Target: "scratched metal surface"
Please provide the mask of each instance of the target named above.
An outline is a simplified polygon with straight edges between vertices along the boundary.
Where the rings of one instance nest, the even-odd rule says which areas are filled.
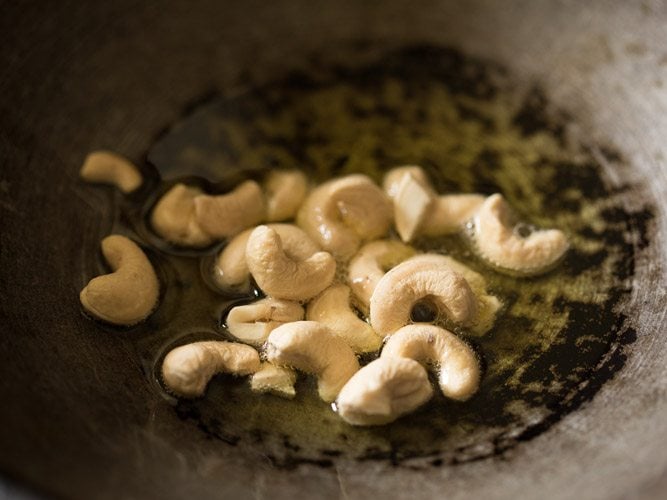
[[[0,159],[0,325],[0,392],[4,405],[0,425],[0,468],[13,485],[38,495],[80,498],[194,497],[275,498],[293,497],[362,498],[372,494],[393,498],[535,498],[659,498],[667,486],[667,354],[666,325],[667,145],[667,8],[662,2],[582,4],[574,1],[372,2],[298,2],[285,3],[237,2],[219,8],[219,2],[134,4],[122,1],[103,7],[71,2],[49,7],[4,5],[0,26]],[[308,62],[309,53],[330,53],[333,60],[338,49],[360,39],[375,42],[355,49],[362,52],[420,42],[456,46],[471,54],[499,61],[525,82],[540,82],[552,101],[572,113],[585,136],[615,145],[627,160],[627,167],[606,168],[608,181],[637,185],[627,208],[638,208],[648,201],[655,207],[654,233],[640,257],[631,302],[624,307],[638,332],[623,369],[591,401],[540,436],[517,447],[502,459],[417,471],[396,469],[384,462],[338,464],[332,469],[303,466],[286,472],[232,449],[222,449],[184,426],[172,412],[152,396],[128,339],[102,332],[82,320],[76,296],[84,280],[85,249],[95,246],[113,220],[105,210],[122,202],[109,191],[83,194],[76,177],[82,158],[91,148],[110,147],[139,162],[161,129],[178,118],[189,101],[213,88],[232,93],[241,81],[263,82]]]

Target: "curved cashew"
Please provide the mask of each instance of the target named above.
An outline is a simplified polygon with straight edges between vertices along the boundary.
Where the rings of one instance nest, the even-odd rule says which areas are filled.
[[[433,325],[419,324],[405,326],[397,331],[387,340],[381,354],[381,358],[409,358],[422,363],[437,366],[439,385],[442,392],[446,397],[458,400],[466,400],[478,390],[480,379],[480,370],[478,358],[473,350],[464,342],[451,332]]]
[[[382,343],[382,338],[376,334],[370,325],[359,318],[350,305],[350,288],[342,284],[335,284],[325,290],[308,304],[306,315],[307,320],[317,321],[326,325],[335,334],[344,340],[356,353],[371,352],[378,351]]]
[[[426,370],[417,362],[407,358],[399,358],[381,357],[362,367],[343,387],[336,402],[336,408],[339,414],[344,420],[353,425],[380,425],[390,423],[406,413],[412,412],[431,398],[433,391]]]
[[[306,199],[297,215],[297,223],[323,248],[343,260],[349,259],[364,241],[376,239],[384,235],[390,227],[392,216],[391,204],[381,189],[377,186],[365,175],[355,174],[327,182],[314,189]]]
[[[298,170],[271,170],[264,182],[264,188],[267,200],[267,221],[281,221],[294,218],[298,210],[306,196],[308,188],[308,184],[307,179],[304,173]]]
[[[245,375],[253,373],[260,369],[260,361],[258,352],[250,346],[223,341],[203,341],[180,346],[170,351],[164,359],[162,366],[162,373],[163,381],[170,390],[179,396],[188,397],[195,397],[203,395],[207,384],[214,375],[221,372]]]
[[[202,230],[195,217],[195,209],[194,200],[203,194],[201,190],[195,187],[190,187],[179,183],[172,187],[167,193],[163,195],[152,210],[151,219],[151,225],[158,235],[168,241],[182,246],[201,247],[207,246],[213,243],[213,238]]]
[[[228,330],[235,338],[247,344],[259,346],[265,341],[271,331],[282,324],[304,319],[304,309],[299,303],[268,297],[250,304],[233,307],[228,313],[225,324]]]
[[[521,236],[514,225],[512,211],[502,195],[495,194],[487,198],[476,214],[474,221],[474,242],[479,255],[486,261],[502,270],[529,275],[539,274],[548,270],[561,259],[570,246],[563,231],[552,229],[535,231],[526,237]]]
[[[204,195],[198,196],[194,199],[196,220],[204,232],[217,239],[230,237],[249,227],[259,223],[263,220],[266,214],[264,196],[260,186],[254,181],[245,181],[229,193],[221,195]]]
[[[352,375],[359,370],[359,363],[354,353],[348,345],[323,324],[312,321],[300,321],[282,325],[271,332],[266,345],[266,353],[268,361],[280,366],[290,366],[297,369],[318,376],[318,392],[323,401],[332,402]]]
[[[84,308],[93,316],[113,324],[124,325],[132,325],[145,319],[156,307],[159,295],[159,282],[152,265],[138,245],[128,238],[120,235],[111,235],[102,240],[101,246],[103,255],[111,268],[112,273],[96,277],[89,282],[80,293],[80,301]]]
[[[484,195],[476,194],[453,194],[438,196],[429,209],[432,212],[424,219],[420,229],[420,234],[427,236],[438,236],[455,233],[461,231],[465,223],[471,219],[483,203],[485,199]]]
[[[447,267],[435,265],[434,263],[409,260],[401,263],[386,273],[378,283],[371,298],[370,309],[371,324],[376,332],[384,337],[391,334],[409,323],[411,311],[415,303],[421,299],[426,299],[433,303],[439,313],[445,315],[452,321],[466,325],[477,316],[477,300],[468,283],[462,275]]]
[[[86,158],[80,171],[80,175],[86,182],[110,184],[115,186],[124,193],[128,193],[134,191],[142,184],[143,180],[141,175],[136,166],[121,156],[108,151],[96,151],[89,154]]]
[[[280,236],[275,230],[265,226],[257,226],[250,235],[246,248],[246,262],[251,273],[260,288],[268,295],[278,298],[290,300],[306,300],[316,295],[329,286],[334,278],[336,267],[335,259],[328,252],[317,252],[303,260],[296,260],[292,258],[285,252]]]
[[[395,240],[379,240],[365,244],[350,261],[348,269],[348,281],[352,290],[364,308],[368,308],[372,294],[377,284],[387,271],[401,262],[414,255],[415,249]]]
[[[250,273],[246,260],[246,248],[248,239],[255,228],[251,228],[240,233],[232,239],[217,257],[213,271],[213,279],[219,287],[226,290],[243,288],[248,285]],[[295,225],[289,224],[270,224],[266,226],[278,232],[286,255],[292,259],[299,261],[307,259],[321,249],[319,248],[302,229]]]
[[[268,362],[263,362],[260,369],[251,376],[251,390],[262,393],[268,392],[290,399],[296,395],[295,385],[297,376],[296,372],[292,368],[278,366]]]

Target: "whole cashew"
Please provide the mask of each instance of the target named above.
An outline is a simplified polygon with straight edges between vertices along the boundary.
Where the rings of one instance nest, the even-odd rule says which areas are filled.
[[[436,366],[440,389],[445,396],[457,400],[466,400],[476,392],[479,386],[480,378],[480,370],[478,358],[473,350],[464,342],[450,332],[434,325],[418,324],[405,326],[397,331],[387,340],[381,354],[381,358],[409,358],[422,363]]]
[[[282,324],[304,319],[304,309],[299,303],[268,297],[250,304],[233,307],[229,312],[225,321],[227,329],[234,337],[243,342],[252,345],[259,346],[264,343],[271,331]]]
[[[413,248],[395,240],[379,240],[365,244],[351,260],[348,269],[348,281],[352,290],[364,309],[369,307],[372,294],[377,284],[387,271],[401,262],[412,256],[416,252]]]
[[[210,379],[217,373],[231,373],[239,375],[247,375],[260,370],[260,361],[258,352],[250,346],[223,341],[203,341],[180,346],[170,351],[164,359],[162,366],[162,378],[168,389],[180,396],[187,397],[197,397],[203,394]]]
[[[369,324],[360,319],[350,304],[350,288],[342,284],[334,284],[325,290],[308,304],[306,314],[306,319],[323,323],[334,333],[345,341],[355,353],[373,352],[378,351],[382,344],[382,338],[376,334]]]
[[[323,324],[312,321],[299,321],[282,325],[271,332],[266,345],[266,352],[267,360],[279,366],[289,366],[318,377],[318,395],[326,402],[334,401],[340,390],[355,372],[359,371],[359,363],[354,353],[348,345]]]
[[[263,362],[259,371],[255,372],[251,377],[251,390],[262,393],[267,392],[290,399],[296,395],[295,385],[297,377],[296,373],[292,368],[278,366],[268,362]]]
[[[128,193],[134,191],[142,184],[143,180],[136,166],[121,156],[108,151],[96,151],[89,154],[86,158],[80,171],[80,175],[86,182],[110,184],[115,186],[124,193]]]
[[[242,289],[248,286],[250,274],[246,260],[246,249],[248,240],[254,228],[251,228],[240,233],[232,239],[217,257],[213,271],[213,278],[217,285],[224,290]],[[277,232],[280,237],[285,253],[289,258],[299,261],[307,259],[320,250],[320,249],[301,228],[295,225],[289,224],[268,224],[267,226]]]
[[[264,181],[264,188],[267,200],[267,222],[282,221],[294,218],[298,210],[306,196],[308,188],[308,182],[304,173],[298,170],[271,170]]]
[[[328,252],[317,252],[303,260],[296,260],[287,255],[279,235],[275,230],[265,226],[257,226],[250,235],[246,248],[246,262],[251,273],[258,285],[266,294],[277,298],[300,301],[312,298],[330,285],[334,278],[336,267],[335,259]]]
[[[453,194],[449,195],[442,195],[436,198],[430,209],[432,212],[429,216],[425,218],[420,228],[420,234],[431,237],[445,235],[455,233],[461,231],[465,223],[471,219],[484,201],[485,197],[479,194]]]
[[[159,282],[152,265],[138,245],[128,238],[120,235],[111,235],[102,240],[101,246],[103,255],[111,268],[112,273],[96,277],[89,282],[80,293],[80,300],[85,310],[95,317],[113,324],[124,325],[133,325],[148,317],[157,305],[159,294]]]
[[[332,253],[336,258],[347,260],[354,254],[363,241],[369,241],[383,236],[389,229],[392,218],[391,204],[381,189],[377,186],[365,175],[355,174],[327,182],[314,189],[306,199],[297,215],[297,223],[324,249]]]
[[[547,271],[562,258],[569,247],[568,239],[563,232],[555,229],[541,230],[534,231],[526,237],[521,236],[514,225],[512,211],[502,195],[494,194],[486,199],[475,215],[474,222],[474,244],[479,254],[482,258],[502,271],[527,275],[539,274]]]
[[[419,363],[407,358],[380,357],[363,367],[354,374],[341,390],[336,402],[336,408],[340,416],[350,424],[363,426],[387,424],[408,413],[412,412],[431,398],[433,390],[426,371]]]
[[[190,187],[179,183],[174,186],[165,194],[161,198],[152,210],[151,219],[151,225],[158,235],[168,241],[182,246],[195,247],[203,247],[212,244],[214,240],[211,236],[204,232],[197,221],[195,215],[195,207],[194,200],[203,194],[201,190],[195,187]]]
[[[389,335],[410,322],[411,311],[415,303],[421,299],[427,299],[436,307],[439,313],[447,316],[450,320],[467,326],[477,316],[477,300],[468,283],[464,277],[450,268],[429,262],[408,260],[399,264],[384,275],[378,283],[371,298],[370,309],[371,324],[376,332],[383,337]]]

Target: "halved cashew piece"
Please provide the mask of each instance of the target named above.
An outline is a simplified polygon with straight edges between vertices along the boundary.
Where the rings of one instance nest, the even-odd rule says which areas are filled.
[[[363,426],[387,424],[407,413],[412,412],[431,398],[433,390],[426,371],[419,363],[407,358],[380,357],[360,369],[343,387],[336,401],[336,408],[340,416],[350,424]]]
[[[226,290],[243,288],[248,285],[250,273],[246,261],[246,248],[248,240],[254,228],[251,228],[240,233],[232,239],[218,256],[213,269],[213,279],[219,287]],[[278,232],[286,255],[295,260],[304,260],[321,250],[305,232],[296,225],[288,224],[269,224],[266,226]]]
[[[264,181],[264,188],[266,196],[267,212],[267,221],[282,221],[294,218],[298,210],[306,196],[308,188],[308,182],[304,173],[298,170],[271,170]]]
[[[268,362],[263,362],[259,371],[255,372],[251,377],[251,389],[256,392],[267,392],[290,399],[296,395],[295,385],[297,377],[296,373],[293,369],[286,367],[278,366]]]
[[[362,242],[382,237],[389,229],[392,219],[391,203],[381,189],[366,175],[356,174],[329,181],[319,186],[309,194],[297,215],[297,223],[324,249],[332,253],[337,258],[347,260],[356,252]]]
[[[246,248],[246,262],[251,273],[258,285],[266,294],[277,298],[300,301],[312,298],[330,285],[335,277],[336,263],[333,257],[328,252],[317,252],[305,259],[299,260],[290,257],[286,252],[278,232],[267,226],[257,226],[250,235]]]
[[[249,227],[262,222],[266,214],[264,195],[258,183],[254,181],[245,181],[229,193],[220,195],[205,195],[197,196],[194,201],[195,207],[195,218],[204,232],[217,239],[230,237]]]
[[[252,303],[233,307],[229,312],[226,318],[225,323],[228,330],[234,337],[243,342],[252,345],[259,346],[263,344],[272,330],[285,323],[301,320],[304,318],[304,310],[301,305],[295,302],[268,297]]]
[[[335,335],[330,329],[321,323],[313,321],[300,321],[282,325],[271,332],[265,348],[268,361],[280,366],[289,366],[318,377],[318,395],[326,402],[334,401],[340,390],[355,372],[359,371],[359,363],[354,353],[344,340]]]
[[[424,364],[435,366],[437,371],[440,389],[445,396],[457,400],[466,400],[476,392],[479,386],[480,378],[480,368],[478,359],[474,351],[464,342],[455,335],[447,330],[433,325],[419,324],[405,326],[397,331],[387,340],[381,354],[381,358],[409,358]]]
[[[206,387],[211,378],[218,373],[230,373],[240,375],[247,375],[260,370],[260,361],[258,352],[251,346],[223,341],[203,341],[180,346],[170,351],[164,359],[162,366],[162,374],[163,380],[169,390],[180,396],[187,397],[195,397],[203,395]]]
[[[386,173],[383,180],[383,189],[392,200],[398,192],[399,186],[406,174],[410,174],[413,178],[423,186],[430,188],[430,182],[427,175],[421,167],[414,165],[394,167]]]
[[[395,227],[402,241],[407,242],[411,241],[417,234],[425,219],[433,218],[432,208],[437,198],[431,188],[427,188],[414,177],[410,172],[404,174],[396,189],[395,195],[393,196]]]
[[[370,309],[371,324],[376,332],[384,338],[409,323],[412,309],[416,302],[422,299],[429,300],[439,313],[446,316],[452,321],[466,326],[477,316],[477,300],[464,276],[450,268],[430,262],[408,260],[399,264],[384,275],[378,283],[371,298]]]
[[[102,240],[101,246],[103,254],[113,273],[96,277],[89,282],[80,293],[80,300],[85,310],[95,317],[114,324],[123,325],[133,325],[145,319],[157,306],[159,294],[159,282],[152,265],[144,253],[138,245],[128,238],[120,235],[111,235]]]
[[[350,261],[348,269],[348,281],[352,290],[362,306],[368,308],[372,294],[377,284],[388,270],[415,254],[415,250],[411,247],[395,240],[379,240],[365,244]]]
[[[474,222],[474,244],[481,258],[502,270],[528,275],[538,274],[549,270],[565,253],[569,247],[568,239],[563,232],[555,229],[537,230],[525,237],[519,234],[511,209],[501,194],[494,194],[486,199],[475,215]]]
[[[81,178],[88,182],[110,184],[115,186],[124,193],[128,193],[134,191],[142,184],[143,180],[141,175],[136,166],[121,156],[108,151],[96,151],[89,154],[86,158],[80,172]]]
[[[477,299],[477,315],[470,323],[470,331],[477,335],[482,335],[492,328],[497,314],[503,304],[497,297],[488,293],[486,279],[480,274],[450,256],[435,254],[422,254],[410,258],[409,260],[425,263],[429,262],[436,266],[448,267],[454,271],[462,275],[466,280]]]
[[[342,284],[335,284],[325,290],[308,304],[306,315],[307,320],[317,321],[326,325],[334,333],[345,341],[355,353],[373,352],[378,351],[382,344],[382,338],[378,336],[370,325],[359,318],[350,303],[350,288]]]
[[[200,189],[179,183],[173,186],[167,193],[163,195],[152,210],[151,219],[151,225],[158,235],[168,241],[182,246],[201,247],[210,245],[214,240],[211,236],[204,232],[195,218],[195,210],[194,199],[203,194]]]

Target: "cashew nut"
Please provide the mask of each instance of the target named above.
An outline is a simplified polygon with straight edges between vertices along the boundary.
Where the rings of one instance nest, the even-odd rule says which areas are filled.
[[[452,194],[438,196],[429,208],[430,214],[424,219],[419,232],[423,235],[432,237],[455,233],[461,231],[465,223],[471,219],[484,201],[485,197],[479,194]]]
[[[217,257],[213,271],[213,278],[217,285],[224,290],[242,289],[248,285],[250,273],[246,260],[246,248],[248,240],[254,228],[251,228],[240,233],[232,239]],[[320,250],[305,232],[297,226],[290,224],[268,224],[267,226],[277,232],[280,237],[286,255],[295,260],[305,260]]]
[[[138,245],[128,238],[120,235],[111,235],[102,240],[101,247],[103,255],[111,268],[112,272],[92,279],[80,293],[80,300],[85,310],[95,317],[113,324],[124,325],[133,325],[148,317],[155,308],[158,302],[159,290],[159,282],[152,265],[144,253]]]
[[[424,364],[434,365],[438,373],[438,378],[440,389],[445,396],[457,400],[466,400],[478,390],[480,379],[480,370],[478,358],[473,350],[464,342],[455,335],[447,330],[434,325],[420,324],[406,325],[394,333],[386,342],[381,354],[381,358],[409,358]]]
[[[193,247],[202,247],[210,245],[214,241],[212,237],[204,232],[197,221],[195,215],[195,199],[203,194],[201,190],[195,187],[190,187],[179,183],[172,187],[167,193],[162,196],[153,209],[151,216],[151,225],[158,235],[168,241],[179,245]]]
[[[383,189],[392,200],[397,194],[399,186],[406,174],[410,174],[415,180],[425,187],[430,188],[430,183],[426,174],[421,167],[414,165],[396,167],[388,171],[385,175],[383,181]]]
[[[364,241],[369,241],[383,236],[389,229],[392,218],[392,210],[391,203],[381,189],[377,186],[365,175],[355,174],[327,182],[314,189],[306,199],[297,216],[297,223],[324,249],[332,253],[337,258],[348,260]]]
[[[393,199],[395,225],[400,238],[405,242],[409,242],[415,237],[427,214],[432,211],[431,208],[435,201],[436,197],[430,188],[427,188],[414,177],[412,173],[409,172],[404,174],[396,189]],[[431,212],[429,219],[433,216]]]
[[[478,211],[474,219],[474,233],[473,238],[476,249],[482,258],[502,271],[527,275],[533,275],[545,272],[561,259],[570,246],[564,232],[554,229],[536,230],[527,236],[522,236],[513,221],[514,216],[509,206],[501,194],[494,194],[486,199]]]
[[[108,151],[96,151],[89,154],[86,158],[80,171],[80,175],[86,182],[110,184],[115,186],[124,193],[128,193],[134,191],[142,184],[143,180],[141,175],[136,166],[121,156]]]
[[[282,325],[271,332],[266,345],[266,353],[268,361],[280,366],[290,366],[318,377],[318,395],[326,402],[334,401],[340,390],[355,372],[359,371],[359,363],[354,353],[346,343],[323,324],[313,321],[299,321]]]
[[[325,290],[308,304],[306,315],[307,320],[317,321],[326,325],[335,334],[344,340],[356,353],[371,352],[378,351],[382,343],[382,338],[376,334],[369,324],[360,319],[350,304],[350,288],[342,284],[335,284]]]
[[[246,262],[251,273],[258,285],[266,294],[277,298],[300,301],[312,298],[330,285],[335,277],[336,263],[333,257],[328,252],[317,252],[305,259],[299,260],[290,257],[286,252],[278,232],[267,226],[258,226],[251,234],[248,240],[246,248]]]
[[[412,412],[431,398],[433,391],[426,370],[417,362],[407,358],[380,357],[363,367],[351,377],[342,389],[336,402],[336,408],[340,416],[347,422],[353,425],[381,425],[389,423],[407,413]]]
[[[299,303],[268,297],[250,304],[233,307],[229,312],[225,322],[228,331],[239,340],[248,344],[258,346],[263,344],[271,331],[282,324],[304,319],[304,309]]]
[[[194,199],[196,220],[204,232],[217,239],[230,237],[249,227],[260,223],[265,217],[266,213],[264,196],[260,187],[255,181],[245,181],[229,193],[221,195],[204,195],[198,196]]]
[[[268,392],[290,399],[296,395],[295,385],[297,377],[296,373],[292,368],[278,366],[268,362],[263,362],[259,371],[255,372],[251,377],[251,389],[256,392]]]
[[[387,271],[401,262],[414,255],[415,249],[395,240],[379,240],[365,244],[350,261],[348,271],[348,281],[353,292],[363,307],[368,308],[370,304],[371,296],[377,284]]]
[[[308,188],[308,184],[307,179],[304,173],[298,170],[271,170],[264,181],[264,188],[267,200],[267,221],[281,221],[294,218],[298,210],[306,196]]]
[[[477,316],[477,300],[468,283],[464,277],[450,268],[429,262],[408,260],[399,264],[384,275],[378,283],[371,298],[370,309],[370,321],[375,331],[383,337],[389,335],[410,322],[411,311],[415,303],[421,299],[429,300],[437,309],[440,314],[447,316],[450,320],[467,326]]]
[[[260,369],[260,361],[258,352],[250,346],[223,341],[203,341],[180,346],[170,351],[164,359],[162,366],[162,373],[163,381],[170,390],[179,396],[188,397],[195,397],[203,395],[206,387],[211,378],[218,373],[231,373],[241,375],[245,375],[253,373]]]

